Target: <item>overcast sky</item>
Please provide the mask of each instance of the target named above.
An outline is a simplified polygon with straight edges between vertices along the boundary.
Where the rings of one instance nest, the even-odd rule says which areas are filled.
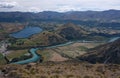
[[[61,12],[72,11],[81,11],[92,10],[99,11],[104,10],[115,9],[120,10],[120,0],[0,0],[0,12],[5,11],[26,11],[33,12],[48,11],[57,11]]]

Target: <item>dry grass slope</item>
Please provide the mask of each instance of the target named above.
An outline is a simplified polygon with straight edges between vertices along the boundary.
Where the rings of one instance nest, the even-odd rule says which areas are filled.
[[[0,66],[0,70],[2,71],[3,75],[0,76],[6,76],[6,78],[120,78],[120,65],[109,65],[97,64],[93,64],[83,63],[70,61],[66,62],[68,61],[64,62],[58,62],[56,63],[52,62],[48,62],[40,64],[36,64],[20,65],[12,65]]]

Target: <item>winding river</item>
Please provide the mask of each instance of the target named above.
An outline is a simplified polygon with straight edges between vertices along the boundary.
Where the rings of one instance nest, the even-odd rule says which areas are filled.
[[[42,29],[38,27],[28,27],[18,32],[11,34],[10,35],[16,38],[26,38],[27,36],[27,38],[34,34],[39,33],[43,30]],[[32,48],[31,47],[30,52],[32,56],[33,57],[25,60],[24,60],[16,62],[11,63],[13,64],[27,64],[32,62],[36,62],[42,57],[35,52],[40,48]],[[44,47],[45,48],[53,48],[62,46],[66,46],[76,42],[83,42],[83,39],[82,41],[78,40],[80,41],[70,41],[66,43],[52,46]],[[120,37],[114,37],[115,38],[111,38],[108,42],[112,42],[118,39],[119,38],[120,38]],[[92,41],[86,41],[89,42],[94,42]]]
[[[30,52],[32,56],[33,57],[25,60],[24,60],[12,63],[13,64],[27,64],[32,62],[36,62],[42,57],[35,52],[40,49],[38,48],[32,48],[31,47]],[[66,43],[53,46],[45,47],[46,48],[53,48],[62,46],[66,46],[71,44],[75,42],[70,42],[72,41]]]
[[[37,48],[33,48],[31,49],[30,50],[31,55],[32,53],[32,58],[29,58],[29,59],[16,62],[12,63],[13,64],[25,64],[38,61],[40,58],[40,56],[35,52],[39,49]]]
[[[28,27],[30,26],[26,27],[22,30],[21,31],[10,34],[10,36],[14,37],[15,38],[28,38],[32,35],[34,35],[34,34],[42,32],[42,29],[39,27]],[[25,60],[23,60],[16,62],[12,62],[12,64],[25,64],[38,61],[38,60],[42,57],[35,52],[40,48],[32,48],[30,49],[30,53],[32,56],[33,57]],[[45,48],[55,48],[56,47],[69,45],[73,43],[74,42],[69,41],[71,42],[69,42],[62,44],[52,46],[44,47]]]
[[[33,55],[31,59],[30,57],[29,59],[16,62],[12,63],[15,64],[28,64],[29,63],[38,61],[41,57],[35,52],[40,49],[38,48],[31,48],[30,51],[31,54]],[[43,48],[53,48],[62,46],[66,46],[72,44],[76,42],[83,42],[81,41],[69,41],[69,42],[57,45],[45,47]],[[116,38],[112,38],[107,42],[112,42],[118,39],[118,37],[114,37]]]
[[[112,38],[108,41],[111,42],[112,42],[120,38],[120,37],[113,37],[115,38]]]

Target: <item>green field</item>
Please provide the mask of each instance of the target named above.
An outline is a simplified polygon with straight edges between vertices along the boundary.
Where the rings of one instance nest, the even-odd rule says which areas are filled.
[[[28,49],[23,49],[25,50],[14,50],[10,52],[7,56],[8,59],[18,58],[18,57],[22,56],[27,53],[28,53]]]

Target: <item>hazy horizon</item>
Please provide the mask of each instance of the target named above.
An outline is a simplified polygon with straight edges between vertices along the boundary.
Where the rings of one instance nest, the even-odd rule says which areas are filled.
[[[120,0],[99,0],[101,1],[93,0],[73,0],[75,1],[71,0],[63,0],[65,1],[61,0],[43,0],[45,1],[36,0],[32,1],[34,0],[0,0],[0,12],[10,12],[14,11],[13,12],[17,11],[24,12],[35,12],[50,11],[62,12],[73,11],[89,11],[87,10],[94,11],[101,11],[113,9],[118,10],[120,10]]]
[[[95,10],[91,10],[79,11],[80,10],[76,11],[78,10],[74,11],[64,11],[66,12],[53,11],[48,10],[36,12],[28,11],[0,11],[1,12],[7,12],[5,13],[9,12],[7,13],[12,12],[25,12],[34,13],[47,12],[56,12],[61,13],[74,12],[84,12],[91,11],[95,12],[93,11],[97,12],[110,11],[111,10],[120,11],[119,9],[110,9],[106,10],[101,10],[99,11]]]

